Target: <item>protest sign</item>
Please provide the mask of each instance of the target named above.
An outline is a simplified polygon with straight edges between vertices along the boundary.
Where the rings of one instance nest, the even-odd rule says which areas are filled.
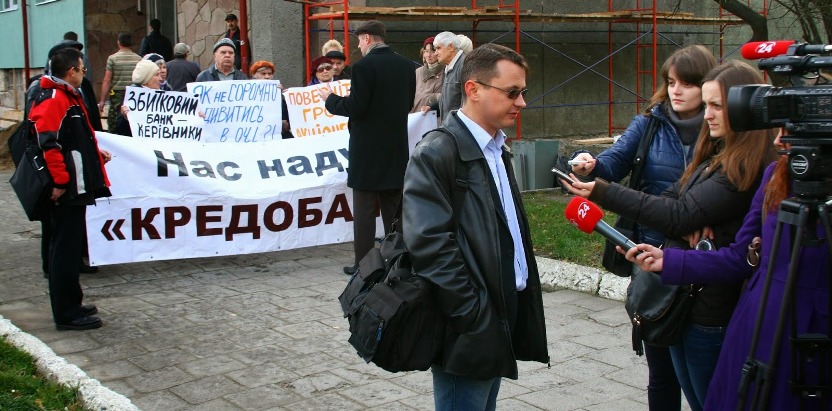
[[[434,109],[423,114],[420,112],[408,114],[408,141],[409,153],[412,154],[417,143],[421,140],[425,133],[437,128],[437,113]]]
[[[324,105],[324,101],[319,98],[318,88],[329,87],[335,95],[348,96],[351,84],[350,80],[341,80],[336,82],[324,83],[306,87],[289,88],[284,95],[287,102],[290,124],[293,135],[297,138],[322,135],[332,136],[336,135],[343,136],[349,136],[347,126],[348,118],[329,114]]]
[[[130,86],[126,88],[123,104],[129,109],[127,116],[133,137],[142,138],[169,139],[187,139],[201,142],[203,130],[202,126],[203,121],[197,114],[198,99],[190,93],[149,89],[149,88]]]
[[[204,115],[203,142],[211,142],[259,143],[265,141],[276,141],[281,139],[282,124],[281,91],[279,87],[280,82],[275,80],[236,80],[232,81],[197,82],[187,84],[188,92],[198,95],[199,109]]]
[[[182,140],[139,139],[98,132],[97,137],[101,148],[111,152],[115,157],[106,167],[111,183],[112,197],[100,200],[87,210],[87,227],[91,265],[100,265],[144,261],[256,253],[351,241],[353,237],[352,212],[352,192],[346,185],[348,161],[348,137],[335,135],[242,144],[228,144],[217,150],[215,145]],[[377,224],[380,234],[383,224]]]

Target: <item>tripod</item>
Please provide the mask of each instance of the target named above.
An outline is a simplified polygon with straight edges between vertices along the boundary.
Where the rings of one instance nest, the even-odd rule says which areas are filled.
[[[813,409],[827,409],[832,406],[832,340],[828,334],[832,329],[832,316],[829,321],[827,334],[797,333],[797,311],[794,298],[800,260],[803,246],[817,246],[825,242],[832,257],[832,247],[830,223],[830,212],[832,200],[807,199],[801,196],[784,200],[780,206],[769,261],[748,356],[743,366],[739,390],[738,410],[744,410],[748,394],[752,394],[751,410],[767,410],[769,396],[774,379],[783,332],[788,318],[791,322],[790,332],[791,366],[789,385],[794,393],[801,396],[801,409],[810,401]],[[786,283],[780,307],[768,362],[755,358],[775,267],[775,256],[778,249],[784,225],[792,226],[793,240]],[[804,364],[815,363],[819,371],[818,381],[808,382]],[[803,182],[795,180],[795,191],[800,193],[802,188],[818,190],[819,182]],[[815,228],[819,219],[826,239],[817,237]],[[830,299],[828,312],[832,314],[832,299]],[[752,381],[755,386],[748,392]]]

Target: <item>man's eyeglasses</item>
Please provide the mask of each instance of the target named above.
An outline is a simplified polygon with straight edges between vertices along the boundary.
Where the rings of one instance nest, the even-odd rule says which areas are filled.
[[[528,90],[527,88],[522,89],[505,89],[488,84],[481,82],[477,80],[473,80],[475,83],[502,91],[506,93],[508,98],[512,100],[515,100],[522,95],[524,99],[527,94]]]
[[[82,68],[76,67],[74,67],[75,69],[84,73],[85,73],[89,70],[85,67],[80,67]]]
[[[322,65],[317,68],[317,72],[320,73],[327,70],[330,70],[334,67],[331,65]]]

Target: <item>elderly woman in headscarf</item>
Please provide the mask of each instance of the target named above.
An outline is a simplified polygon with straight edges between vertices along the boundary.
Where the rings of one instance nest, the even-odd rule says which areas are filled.
[[[160,73],[160,66],[149,60],[140,60],[137,64],[132,74],[132,82],[131,86],[136,87],[140,87],[159,90],[162,81]],[[122,104],[117,120],[115,128],[110,132],[122,135],[131,136],[130,126],[127,118],[127,114],[129,110],[126,104]]]
[[[324,56],[320,56],[310,62],[310,75],[311,79],[307,86],[323,83],[331,82],[333,79],[333,64],[332,60]]]
[[[160,54],[154,53],[150,53],[143,56],[143,60],[148,60],[155,63],[159,67],[160,71],[160,75],[161,81],[159,89],[167,91],[171,91],[172,89],[169,85],[166,80],[167,71],[166,67],[166,63],[164,59]]]
[[[426,112],[433,106],[438,106],[439,97],[441,92],[444,76],[444,65],[438,61],[438,56],[433,45],[434,36],[425,39],[421,52],[422,58],[424,65],[416,69],[416,90],[413,107],[410,112],[413,113],[421,111]]]
[[[271,80],[274,78],[275,68],[274,64],[268,61],[257,61],[250,66],[250,78],[256,80]],[[293,138],[294,137],[290,130],[290,125],[289,121],[288,108],[285,98],[281,98],[282,106],[282,139]],[[279,85],[282,91],[284,88],[282,84]]]

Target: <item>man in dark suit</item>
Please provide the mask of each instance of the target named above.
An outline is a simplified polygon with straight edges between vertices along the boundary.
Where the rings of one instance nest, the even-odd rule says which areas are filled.
[[[374,245],[376,226],[376,206],[380,207],[385,231],[389,230],[401,197],[404,173],[408,158],[407,116],[415,96],[415,70],[411,61],[393,51],[384,41],[386,29],[381,21],[372,20],[361,25],[355,31],[363,58],[352,66],[350,95],[343,97],[333,94],[328,87],[320,87],[320,93],[327,109],[332,114],[349,117],[350,128],[348,186],[353,189],[354,265],[343,268],[345,273],[351,275],[356,271],[357,264]]]

